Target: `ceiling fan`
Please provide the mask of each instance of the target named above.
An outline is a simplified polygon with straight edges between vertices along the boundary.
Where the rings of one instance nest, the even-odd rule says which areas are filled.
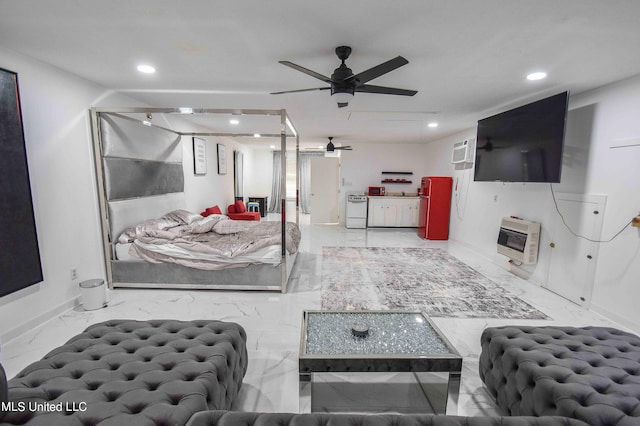
[[[348,146],[335,146],[332,141],[333,137],[328,137],[329,141],[328,145],[327,143],[326,151],[329,152],[333,152],[337,150],[352,150],[352,147],[347,145]]]
[[[336,68],[330,78],[301,66],[288,61],[279,61],[279,63],[311,76],[329,84],[331,86],[315,88],[273,92],[270,94],[279,94],[310,91],[321,90],[331,90],[331,94],[336,96],[337,103],[339,108],[348,106],[348,104],[355,92],[409,96],[415,95],[417,91],[365,84],[369,81],[381,76],[409,63],[405,58],[399,56],[369,69],[354,75],[351,69],[346,66],[345,61],[350,56],[352,49],[348,46],[340,46],[335,49],[335,53],[341,61],[340,67]]]
[[[483,145],[479,145],[475,148],[479,150],[484,150],[488,152],[490,152],[494,150],[495,149],[503,149],[508,147],[496,146],[492,143],[491,138],[486,138],[486,143]]]

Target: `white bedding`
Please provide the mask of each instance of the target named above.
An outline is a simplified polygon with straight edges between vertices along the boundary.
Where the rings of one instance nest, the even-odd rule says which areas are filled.
[[[117,260],[128,261],[140,261],[140,259],[133,256],[129,254],[129,250],[132,244],[133,243],[117,243],[115,246],[115,255]]]
[[[277,222],[258,222],[234,221],[223,215],[204,218],[200,215],[183,210],[176,210],[158,219],[150,219],[133,227],[126,228],[119,237],[114,250],[117,260],[136,261],[145,261],[153,263],[174,263],[197,269],[213,270],[242,267],[252,264],[266,264],[277,265],[281,263],[281,224]],[[296,224],[286,223],[286,247],[289,254],[296,252],[300,238],[300,231]]]

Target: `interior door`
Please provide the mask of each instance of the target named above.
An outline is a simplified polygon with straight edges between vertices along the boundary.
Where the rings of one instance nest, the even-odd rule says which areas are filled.
[[[335,157],[311,157],[310,202],[310,223],[314,224],[327,223],[338,223],[339,219],[339,158]]]
[[[545,288],[577,304],[587,307],[590,303],[593,286],[599,244],[577,237],[570,232],[564,224],[561,217],[556,214],[551,229],[551,253],[548,278]],[[568,225],[575,234],[581,235],[593,240],[600,240],[606,196],[600,195],[556,194],[558,207]]]

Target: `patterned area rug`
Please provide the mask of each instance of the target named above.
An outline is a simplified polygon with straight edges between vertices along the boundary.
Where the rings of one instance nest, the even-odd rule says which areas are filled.
[[[322,270],[322,310],[419,310],[433,317],[534,319],[549,319],[546,315],[441,249],[407,248],[323,247]]]

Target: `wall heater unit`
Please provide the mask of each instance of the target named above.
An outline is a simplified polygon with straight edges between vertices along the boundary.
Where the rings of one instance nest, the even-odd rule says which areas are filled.
[[[540,224],[538,223],[510,217],[502,219],[499,232],[497,244],[497,252],[523,264],[535,264],[537,261],[540,232]]]
[[[454,144],[452,155],[452,164],[468,163],[472,163],[474,159],[473,157],[474,155],[475,139],[470,139]]]

